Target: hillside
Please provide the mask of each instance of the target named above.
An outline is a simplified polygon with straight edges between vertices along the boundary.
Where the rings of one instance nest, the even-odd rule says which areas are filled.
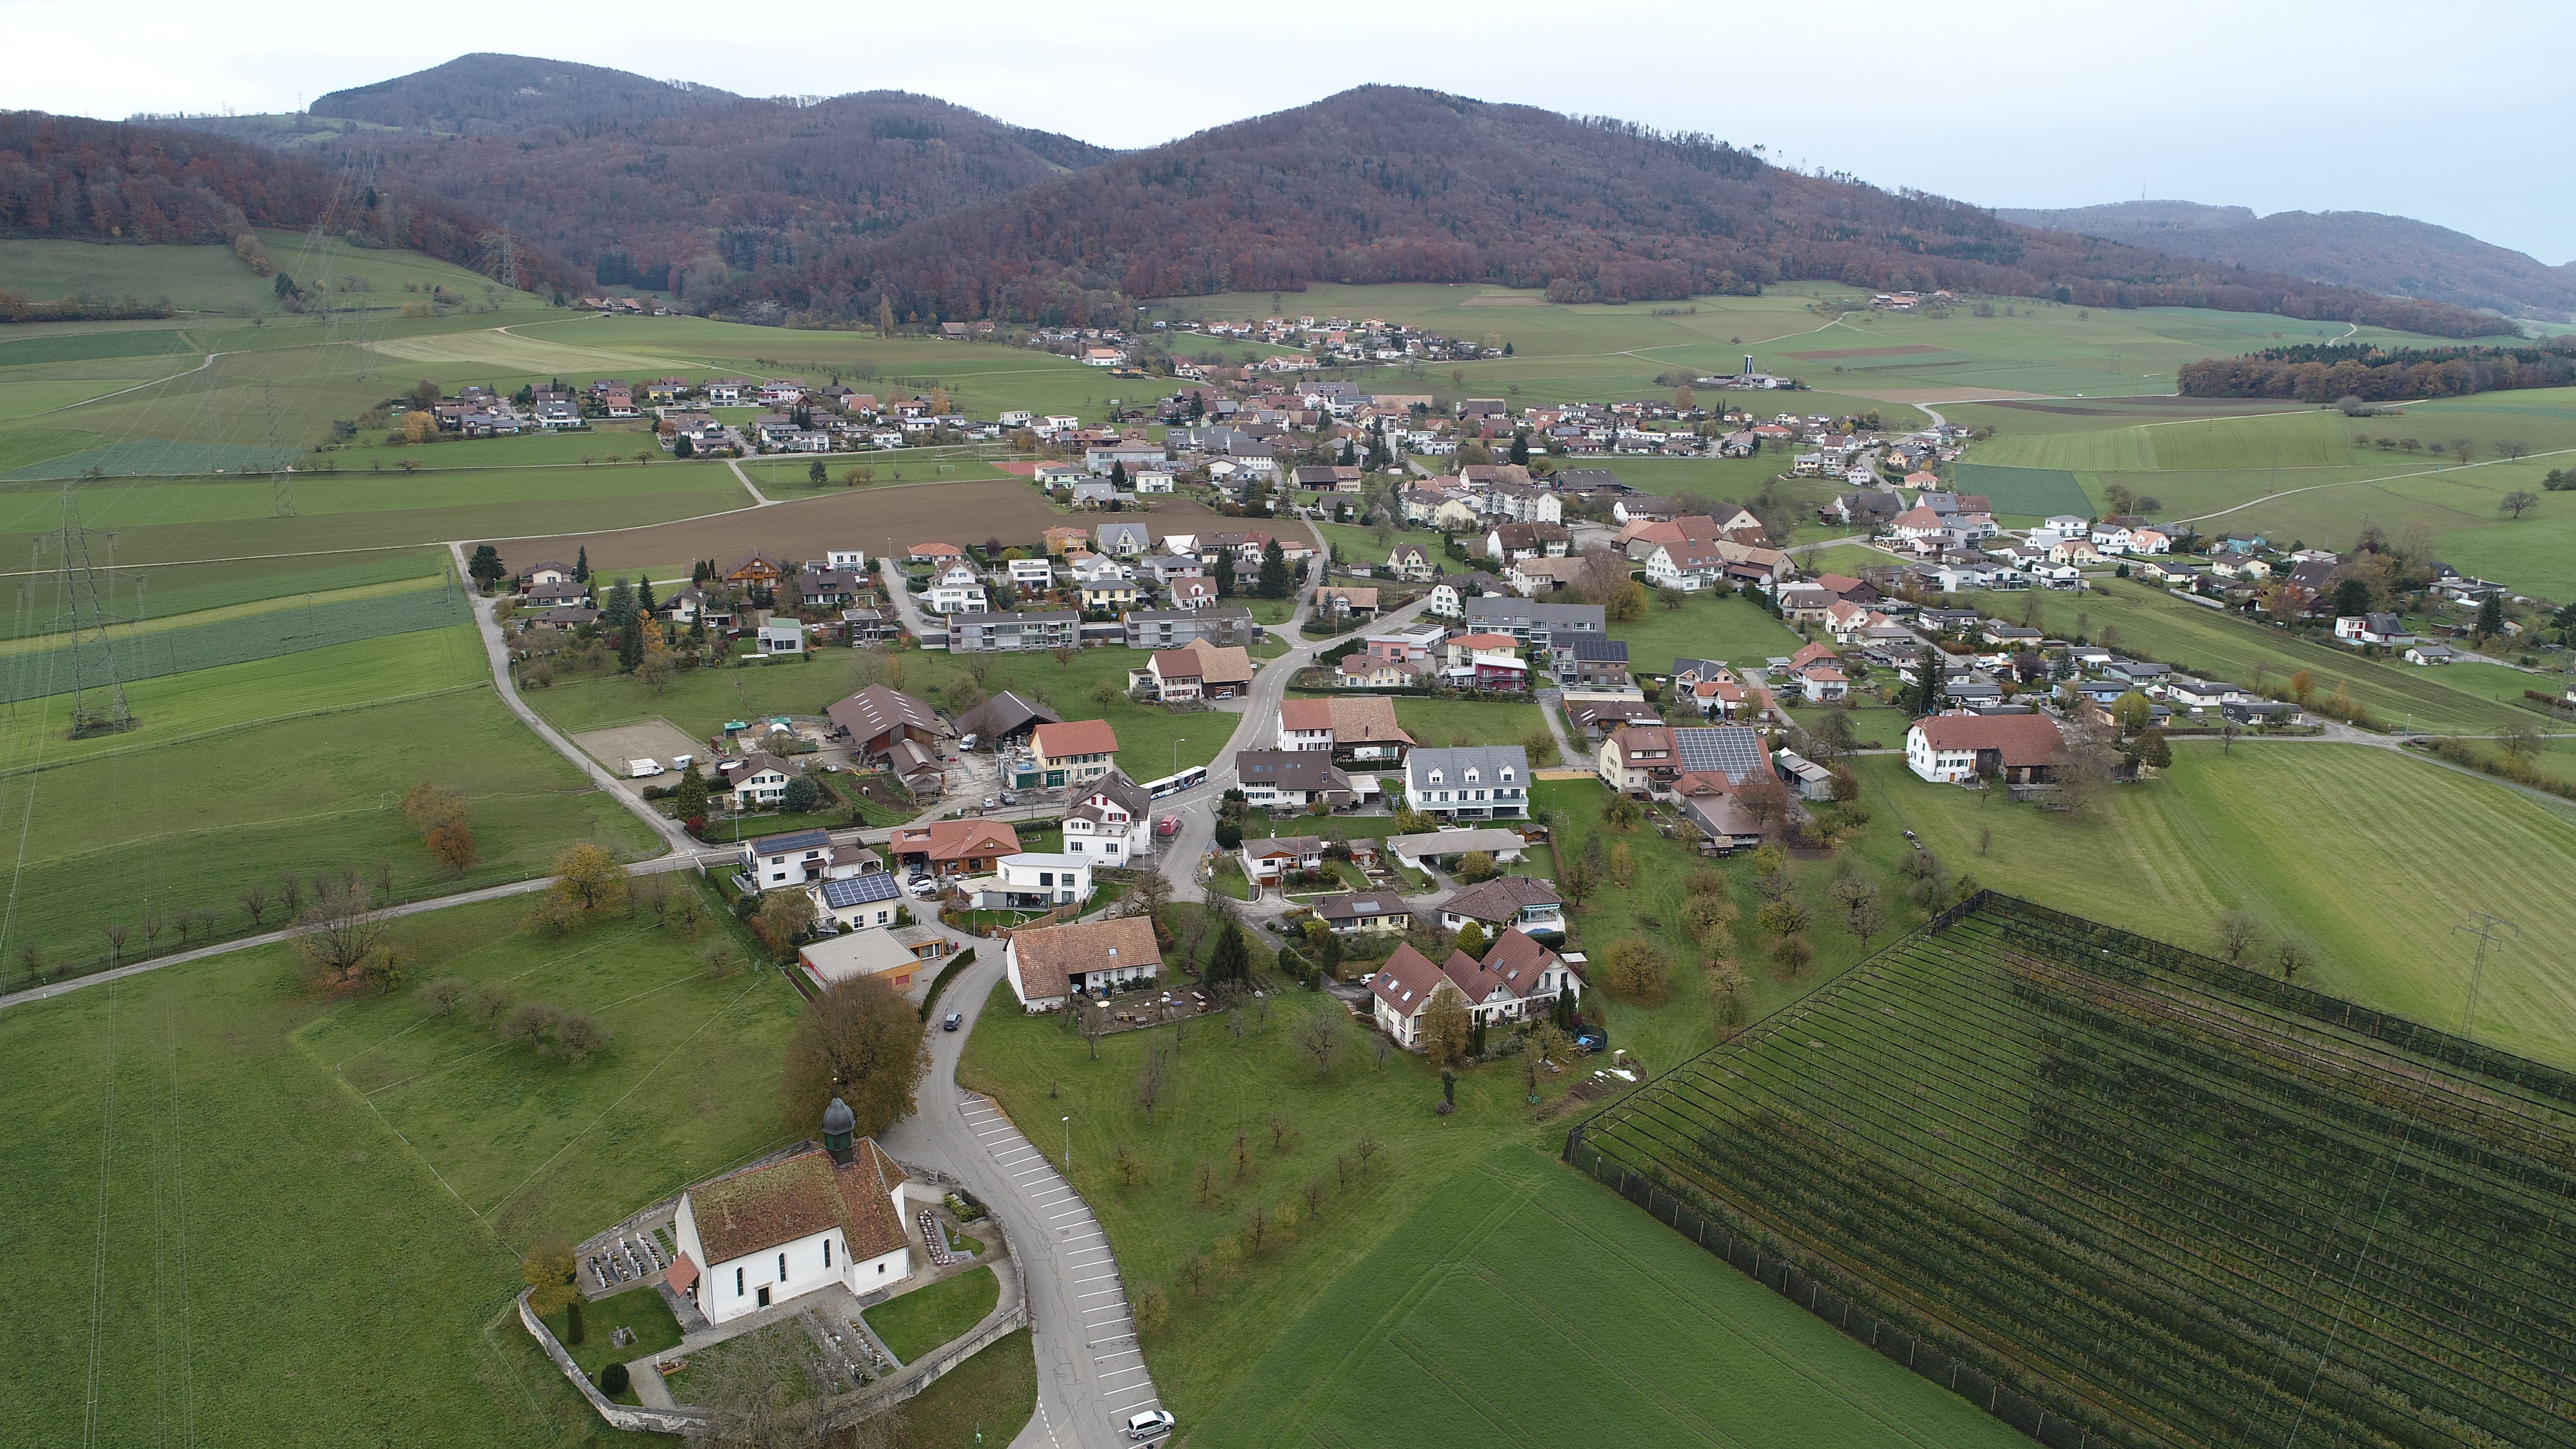
[[[684,82],[658,80],[608,68],[506,54],[476,53],[413,74],[322,95],[309,105],[308,113],[406,129],[461,133],[507,133],[547,126],[593,127],[613,122],[655,118],[696,106],[740,99],[729,92]]]
[[[2059,299],[2087,306],[2195,305],[2471,336],[2497,326],[2454,306],[2388,299],[2263,272],[2218,271],[2162,253],[2011,224],[1949,199],[1787,171],[1715,139],[1405,88],[1372,86],[1123,156],[1013,195],[916,222],[892,237],[855,243],[813,265],[748,278],[730,299],[847,317],[872,311],[881,295],[902,315],[1090,318],[1111,315],[1129,298],[1298,288],[1309,282],[1473,281],[1543,289],[1559,301],[1639,300],[1746,291],[1784,279],[1830,279],[1873,288],[1948,288]]]
[[[110,122],[21,111],[0,113],[0,235],[124,243],[230,243],[262,226],[297,232],[320,224],[361,245],[408,248],[491,275],[496,264],[483,217],[388,177],[361,189],[310,160],[187,129]],[[535,248],[520,248],[515,259],[524,286],[561,284],[560,268]]]
[[[325,96],[299,117],[188,117],[181,123],[300,153],[365,174],[399,177],[427,192],[488,211],[523,236],[572,260],[586,284],[702,291],[731,271],[767,271],[804,265],[859,237],[886,234],[919,217],[1015,191],[1114,154],[1074,138],[1012,126],[937,99],[898,91],[863,92],[819,101],[751,98],[599,68],[512,56],[475,54],[411,75]]]
[[[2139,201],[2059,210],[1998,209],[2003,220],[2285,273],[2324,282],[2550,321],[2576,320],[2576,266],[2553,266],[2451,229],[2403,217],[2367,212],[2282,212],[2260,217],[2248,208],[2172,201]]]

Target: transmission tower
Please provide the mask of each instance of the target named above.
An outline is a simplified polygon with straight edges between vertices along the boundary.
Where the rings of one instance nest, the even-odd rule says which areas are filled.
[[[272,518],[297,517],[291,462],[272,472]],[[262,404],[265,420],[265,444],[271,450],[279,449],[281,432],[272,380],[264,377],[261,382]]]
[[[2491,948],[2502,946],[2508,939],[2518,941],[2522,935],[2518,924],[2484,911],[2471,911],[2467,921],[2452,928],[2454,933],[2472,936],[2477,940],[2460,1033],[2464,1039],[2473,1039],[2475,1013],[2482,980],[2484,962]]]
[[[54,536],[60,553],[59,582],[65,613],[62,622],[70,634],[72,689],[72,737],[81,738],[130,729],[133,725],[106,630],[111,621],[101,601],[91,542],[94,532],[81,526],[75,494],[67,483],[63,492],[62,527]]]

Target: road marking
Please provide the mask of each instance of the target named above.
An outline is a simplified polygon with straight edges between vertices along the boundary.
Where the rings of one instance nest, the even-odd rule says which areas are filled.
[[[1094,1290],[1093,1292],[1077,1295],[1078,1298],[1083,1298],[1099,1296],[1110,1296],[1118,1294],[1121,1290],[1115,1288],[1107,1290]],[[1098,1279],[1084,1280],[1085,1281],[1099,1281]]]
[[[1084,1209],[1077,1209],[1062,1213],[1056,1214],[1050,1221],[1063,1217],[1083,1215]]]

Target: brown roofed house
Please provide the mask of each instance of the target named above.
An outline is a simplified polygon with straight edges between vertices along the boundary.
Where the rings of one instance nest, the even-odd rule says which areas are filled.
[[[836,1097],[823,1114],[823,1148],[809,1146],[690,1187],[683,1192],[673,1226],[677,1252],[665,1280],[674,1291],[688,1293],[711,1322],[720,1324],[821,1289],[840,1286],[854,1293],[872,1293],[911,1276],[910,1236],[905,1227],[904,1191],[909,1175],[870,1137],[854,1137],[855,1115]]]
[[[1013,931],[1005,947],[1006,975],[1025,1009],[1032,1013],[1063,1009],[1075,993],[1101,996],[1150,984],[1158,974],[1161,960],[1152,922],[1143,916],[1126,917]]]

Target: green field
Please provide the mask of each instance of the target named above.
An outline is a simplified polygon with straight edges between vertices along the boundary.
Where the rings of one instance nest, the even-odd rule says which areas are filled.
[[[2451,928],[2479,909],[2520,921],[2526,944],[2487,964],[2475,1032],[2479,1040],[2564,1066],[2576,1066],[2576,970],[2544,943],[2576,926],[2576,915],[2547,883],[2576,865],[2576,826],[2568,807],[2380,749],[2319,742],[2238,743],[2223,753],[2215,742],[2178,744],[2166,777],[2116,792],[2100,821],[2072,821],[1915,778],[1895,756],[1856,761],[1872,823],[1858,848],[1864,860],[1891,876],[1911,828],[1951,872],[2055,908],[2204,951],[2221,911],[2244,908],[2263,922],[2268,939],[2286,933],[2307,944],[2316,960],[2298,979],[2314,988],[2450,1029],[2460,1022],[2470,955]]]
[[[2331,696],[2339,683],[2385,727],[2492,734],[2526,713],[2493,704],[2491,692],[2450,684],[2448,668],[2426,669],[2362,658],[2356,651],[2287,634],[2181,600],[2143,581],[2105,581],[2108,594],[2035,591],[2025,594],[1963,594],[1962,602],[2018,622],[2031,601],[2037,600],[2044,626],[2053,637],[2089,636],[2093,642],[2133,651],[2192,672],[2251,686],[2285,687],[2293,674],[2304,669],[2312,676],[2319,698]]]
[[[1652,598],[1642,619],[1607,626],[1610,637],[1629,642],[1632,671],[1656,674],[1670,673],[1676,657],[1705,658],[1758,667],[1765,658],[1792,655],[1805,641],[1793,630],[1773,617],[1748,595],[1719,599],[1703,593],[1691,596],[1678,611]]]
[[[1454,700],[1400,698],[1393,702],[1398,722],[1421,746],[1446,747],[1458,744],[1483,745],[1519,745],[1532,734],[1546,734],[1547,726],[1543,713],[1535,703],[1509,704]]]
[[[578,1066],[487,1046],[461,1018],[430,1018],[408,998],[309,995],[288,954],[274,947],[169,970],[0,1014],[0,1041],[21,1092],[0,1140],[13,1157],[54,1166],[0,1177],[0,1201],[30,1251],[82,1267],[76,1292],[22,1278],[0,1291],[23,1355],[0,1405],[0,1440],[32,1444],[95,1439],[255,1446],[421,1443],[506,1446],[599,1442],[601,1428],[515,1322],[518,1233],[593,1231],[671,1189],[686,1163],[704,1171],[755,1155],[776,1137],[767,1065],[796,1007],[775,975],[692,980],[699,942],[666,941],[621,919],[559,942],[514,935],[521,904],[506,902],[406,922],[417,978],[446,972],[511,978],[524,995],[594,1012],[617,1034],[607,1051]],[[372,1093],[400,1062],[414,1079]]]
[[[1634,1208],[1527,1149],[1512,1146],[1470,1163],[1322,1294],[1202,1423],[1182,1422],[1195,1443],[1234,1447],[1379,1442],[1427,1446],[1560,1443],[1574,1437],[1624,1443],[1738,1445],[2006,1445],[2027,1442],[1951,1394],[1856,1344]]]

